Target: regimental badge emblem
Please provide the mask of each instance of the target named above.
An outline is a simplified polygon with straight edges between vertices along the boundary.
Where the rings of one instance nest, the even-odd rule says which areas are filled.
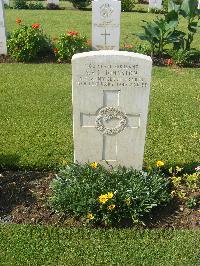
[[[100,6],[100,12],[101,18],[102,16],[105,20],[106,19],[110,17],[114,10],[110,5],[111,4],[104,4]]]

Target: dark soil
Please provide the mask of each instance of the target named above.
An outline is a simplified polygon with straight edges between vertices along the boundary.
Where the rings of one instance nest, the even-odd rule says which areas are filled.
[[[49,185],[56,173],[50,172],[22,171],[4,171],[0,173],[0,223],[34,224],[65,226],[81,226],[81,223],[72,217],[68,216],[63,216],[55,213],[48,205],[48,199],[51,194],[51,190]],[[187,208],[183,203],[174,200],[170,205],[161,208],[157,208],[147,220],[146,225],[147,228],[169,228],[200,229],[200,208],[195,209],[195,210]]]

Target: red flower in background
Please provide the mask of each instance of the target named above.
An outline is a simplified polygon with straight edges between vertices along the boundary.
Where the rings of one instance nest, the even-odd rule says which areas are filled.
[[[173,65],[173,61],[171,58],[169,59],[166,60],[166,65]]]
[[[127,49],[132,49],[133,47],[133,45],[129,44],[124,44],[124,48]]]
[[[22,21],[22,19],[18,18],[16,20],[17,25],[18,23],[19,25]]]
[[[66,33],[71,36],[78,35],[78,32],[76,31],[70,31]]]
[[[54,53],[57,54],[58,52],[58,48],[54,48]]]
[[[36,23],[34,24],[32,24],[32,28],[36,29],[40,27],[40,24]]]

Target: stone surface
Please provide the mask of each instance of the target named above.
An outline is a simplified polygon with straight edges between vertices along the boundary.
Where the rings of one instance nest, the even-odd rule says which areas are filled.
[[[3,0],[4,4],[7,4],[9,7],[9,0]]]
[[[4,9],[4,4],[3,0],[0,0],[0,54],[2,54],[6,55],[7,53],[6,36],[5,22]]]
[[[94,0],[92,3],[92,46],[93,50],[119,50],[120,34],[120,20],[121,6],[121,2],[117,0]]]
[[[149,9],[160,9],[158,10],[162,9],[162,0],[149,0]]]
[[[54,4],[59,5],[59,0],[47,0],[47,4],[53,3]]]
[[[74,148],[74,160],[83,163],[96,161],[102,164],[106,162],[113,165],[120,165],[131,166],[137,169],[142,169],[146,129],[151,76],[152,62],[151,58],[147,56],[139,54],[127,52],[109,51],[92,51],[94,52],[83,53],[74,55],[72,59],[73,93],[73,126]]]

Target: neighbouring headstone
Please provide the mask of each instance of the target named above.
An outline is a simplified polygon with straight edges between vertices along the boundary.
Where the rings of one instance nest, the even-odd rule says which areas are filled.
[[[56,5],[59,5],[59,0],[47,0],[47,4],[52,4],[52,3]]]
[[[73,126],[74,148],[74,160],[82,163],[95,161],[103,164],[107,162],[112,165],[132,166],[136,169],[141,169],[143,164],[143,158],[145,139],[148,107],[150,88],[152,61],[150,57],[143,55],[134,53],[118,51],[93,51],[74,55],[72,59],[73,93]]]
[[[5,4],[9,6],[9,0],[3,0],[4,4]]]
[[[121,6],[121,2],[117,0],[94,0],[92,3],[92,49],[95,50],[119,50],[120,36],[120,22]]]
[[[0,0],[0,55],[2,54],[6,55],[7,53],[6,36],[5,22],[4,9],[4,4],[3,0]]]
[[[149,0],[149,9],[160,9],[158,10],[162,9],[162,0]]]
[[[200,9],[200,0],[198,2],[198,9]]]

